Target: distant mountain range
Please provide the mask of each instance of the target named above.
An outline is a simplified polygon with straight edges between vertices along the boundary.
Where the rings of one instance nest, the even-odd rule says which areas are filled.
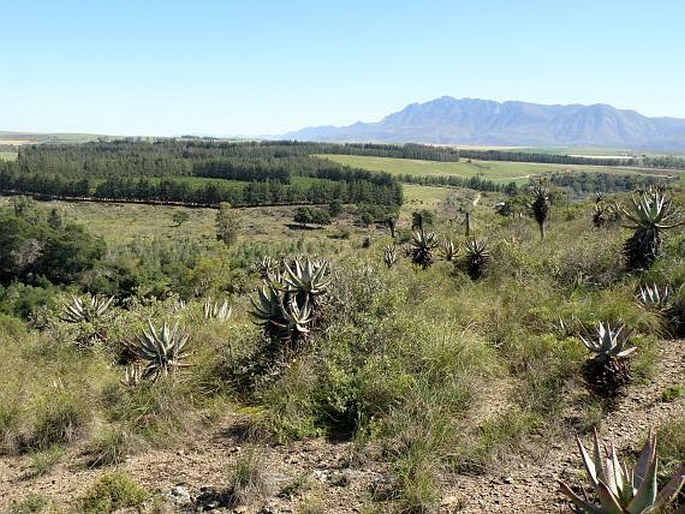
[[[476,99],[459,99],[446,96],[424,103],[414,103],[374,123],[357,123],[343,127],[327,126],[307,128],[280,136],[288,139],[345,142],[407,142],[445,144],[468,144],[510,146],[566,146],[575,147],[590,146],[668,151],[673,150],[685,150],[685,119],[661,117],[649,118],[631,110],[621,110],[605,104],[586,105],[545,105],[515,101],[500,102]]]

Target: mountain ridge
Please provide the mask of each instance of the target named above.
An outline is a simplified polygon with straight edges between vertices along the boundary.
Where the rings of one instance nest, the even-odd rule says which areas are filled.
[[[457,99],[447,95],[422,103],[411,103],[401,110],[387,115],[377,122],[359,122],[341,127],[330,125],[306,128],[285,134],[281,138],[320,141],[353,142],[368,142],[454,144],[472,144],[514,146],[579,146],[620,147],[649,150],[685,150],[685,119],[670,117],[647,117],[634,110],[616,108],[608,104],[600,103],[590,105],[576,104],[541,104],[519,101],[498,101],[468,98]]]

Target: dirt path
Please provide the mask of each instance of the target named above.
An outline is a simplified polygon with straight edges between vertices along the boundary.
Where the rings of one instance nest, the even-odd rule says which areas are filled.
[[[381,463],[356,461],[353,443],[334,443],[321,438],[285,446],[259,447],[265,467],[273,478],[273,495],[249,509],[224,509],[217,512],[292,513],[305,506],[312,508],[308,512],[359,513],[370,500],[369,490],[384,477],[387,471]],[[552,441],[538,441],[530,455],[516,458],[495,472],[483,476],[449,475],[442,480],[444,494],[440,512],[531,514],[559,512],[563,506],[557,484],[559,478],[573,482],[581,465],[571,433]],[[215,428],[192,439],[184,450],[160,450],[130,457],[121,468],[158,496],[167,494],[178,484],[195,495],[205,486],[226,487],[231,466],[246,449],[245,444],[235,432],[240,418],[230,416]],[[660,402],[661,394],[668,386],[685,383],[685,341],[662,342],[655,378],[649,385],[634,386],[627,397],[602,425],[601,436],[614,439],[620,453],[638,449],[650,427],[657,427],[666,420],[685,415],[685,398],[669,404]],[[30,477],[31,460],[28,456],[0,458],[0,513],[12,502],[23,499],[30,493],[39,493],[49,497],[59,506],[67,506],[104,472],[85,468],[83,454],[74,449],[46,476],[35,478]],[[171,508],[165,512],[188,511]],[[290,486],[289,494],[282,492]]]

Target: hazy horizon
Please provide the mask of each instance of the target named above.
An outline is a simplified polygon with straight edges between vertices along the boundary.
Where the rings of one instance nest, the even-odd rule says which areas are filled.
[[[685,71],[678,65],[685,38],[680,26],[685,6],[676,0],[657,0],[645,7],[644,2],[526,1],[515,4],[501,0],[480,4],[427,0],[418,9],[384,0],[370,3],[357,0],[327,4],[301,0],[286,4],[268,1],[253,5],[204,0],[191,4],[174,1],[122,2],[100,5],[79,1],[52,2],[32,0],[3,7],[6,24],[0,37],[5,52],[0,58],[7,77],[0,86],[0,130],[35,132],[81,132],[118,135],[176,136],[186,134],[225,136],[276,135],[311,126],[373,122],[412,103],[423,103],[442,96],[551,104],[607,104],[651,117],[685,117],[685,103],[682,93]]]

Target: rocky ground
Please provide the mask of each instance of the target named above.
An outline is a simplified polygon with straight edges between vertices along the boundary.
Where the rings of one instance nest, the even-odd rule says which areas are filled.
[[[268,497],[248,506],[229,507],[220,493],[225,490],[231,467],[239,456],[249,450],[235,427],[241,421],[236,417],[225,420],[219,427],[198,436],[184,449],[153,451],[129,457],[121,468],[155,494],[156,498],[143,508],[149,512],[190,512],[213,509],[217,512],[269,513],[320,512],[347,513],[368,512],[367,506],[373,503],[371,491],[381,492],[389,487],[384,478],[387,474],[382,463],[359,462],[351,442],[334,442],[324,439],[309,440],[286,446],[260,447],[259,451],[266,474],[271,477],[271,492]],[[529,513],[564,512],[565,506],[558,491],[557,479],[574,482],[581,466],[573,436],[566,434],[552,440],[538,440],[525,455],[504,463],[494,472],[479,476],[453,475],[442,477],[443,498],[439,510],[443,512],[480,513]],[[666,420],[685,415],[685,400],[680,398],[673,402],[662,402],[661,393],[670,386],[685,383],[685,341],[662,342],[657,372],[650,384],[631,387],[630,393],[602,423],[602,436],[612,438],[620,452],[639,450],[649,428],[657,427]],[[32,493],[39,493],[51,498],[56,505],[70,513],[69,504],[104,472],[85,467],[85,457],[74,449],[43,477],[31,477],[31,458],[25,456],[0,458],[0,512]],[[377,511],[383,512],[383,504],[376,502]]]

